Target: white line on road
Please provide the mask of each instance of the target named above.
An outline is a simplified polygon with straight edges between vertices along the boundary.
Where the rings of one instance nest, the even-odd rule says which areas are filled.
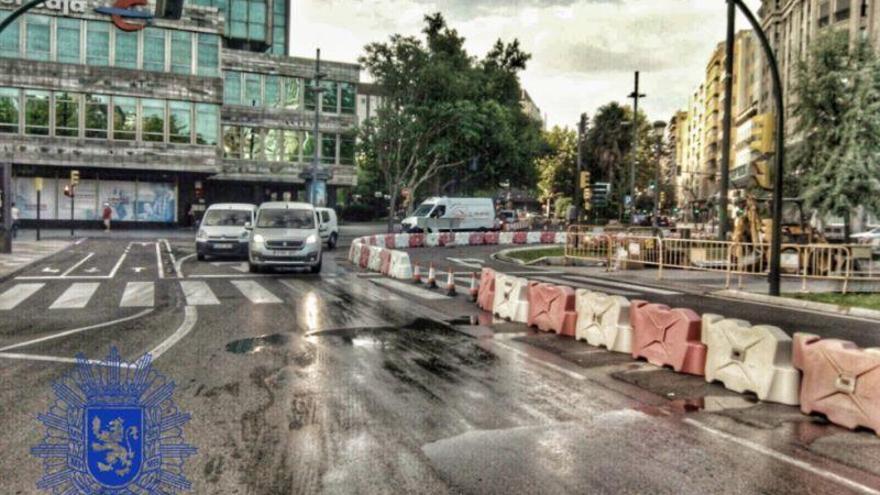
[[[17,284],[4,292],[3,294],[0,294],[0,310],[10,310],[14,308],[19,304],[45,286],[45,283],[25,283],[23,284]]]
[[[271,274],[234,274],[230,273],[228,274],[192,274],[185,277],[188,279],[231,279],[254,278],[267,278],[275,276]]]
[[[492,339],[492,344],[496,345],[514,353],[522,358],[534,363],[551,369],[574,379],[582,381],[588,379],[584,375],[566,369],[560,366],[538,359],[515,347],[501,341]]]
[[[133,315],[115,320],[79,328],[68,330],[55,334],[27,341],[0,348],[0,352],[28,346],[34,344],[51,340],[86,331],[105,327],[132,320],[139,318],[153,311],[151,307]]]
[[[770,457],[777,460],[794,466],[811,473],[865,494],[880,495],[880,491],[818,467],[807,462],[792,457],[751,441],[729,434],[713,428],[691,418],[685,418],[684,422],[711,434]]]
[[[170,348],[190,333],[197,323],[198,317],[198,312],[196,306],[186,306],[184,320],[175,332],[151,351],[150,352],[153,361],[155,361]]]
[[[267,304],[280,303],[283,301],[268,290],[255,281],[251,280],[234,280],[229,283],[234,285],[242,294],[254,304]]]
[[[95,252],[90,252],[81,260],[62,273],[60,276],[63,277],[67,276],[70,273],[90,259],[90,258],[94,256]]]
[[[207,284],[208,283],[197,281],[180,281],[180,286],[184,293],[188,305],[192,306],[205,305],[219,305],[220,303]]]
[[[192,258],[196,257],[197,253],[192,253],[181,258],[174,263],[174,269],[176,274],[178,278],[184,278],[183,276],[182,267],[183,263]],[[173,254],[172,259],[173,261]]]
[[[182,279],[183,277],[181,270],[181,266],[183,259],[181,259],[181,264],[178,263],[172,251],[169,241],[166,239],[161,239],[160,242],[162,242],[165,246],[173,267],[175,271],[177,278]]]
[[[100,285],[98,282],[90,282],[86,283],[74,283],[52,303],[49,309],[75,309],[84,308]]]
[[[396,290],[427,300],[446,300],[450,297],[438,292],[433,292],[427,289],[423,289],[417,286],[403,283],[392,279],[383,278],[381,279],[371,279],[370,281],[377,285]]]
[[[115,275],[127,256],[133,243],[129,243],[122,254],[117,262],[111,270],[107,277],[108,279],[112,279]]]
[[[339,297],[329,291],[308,285],[296,279],[279,279],[279,282],[289,289],[299,298],[303,299],[310,293],[316,293],[323,302],[328,303],[339,303],[344,302]]]
[[[120,303],[120,307],[153,307],[155,303],[155,283],[149,282],[128,282],[124,290]]]
[[[164,279],[164,272],[162,260],[161,255],[161,250],[158,241],[155,245],[156,254],[157,268],[158,275],[160,279]]]
[[[579,281],[595,285],[616,287],[638,291],[644,293],[648,293],[662,295],[681,295],[681,292],[655,288],[636,284],[622,283],[614,282],[603,279],[598,279],[586,277],[574,276],[565,276],[564,280]]]

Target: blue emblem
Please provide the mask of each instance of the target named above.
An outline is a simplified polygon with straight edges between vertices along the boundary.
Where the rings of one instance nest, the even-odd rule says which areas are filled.
[[[112,348],[105,361],[91,361],[79,354],[75,368],[53,383],[56,399],[47,413],[37,416],[47,429],[43,442],[32,449],[32,454],[44,460],[44,474],[37,484],[37,488],[54,495],[165,495],[191,490],[191,485],[183,470],[185,460],[196,453],[195,448],[183,442],[183,428],[191,416],[179,411],[173,401],[174,382],[168,381],[151,367],[151,357],[148,353],[130,364],[122,360],[116,348]]]

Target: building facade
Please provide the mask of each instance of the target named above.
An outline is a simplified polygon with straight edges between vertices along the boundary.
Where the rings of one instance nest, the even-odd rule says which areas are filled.
[[[25,222],[39,217],[46,222],[97,220],[103,203],[110,203],[117,221],[181,225],[207,204],[219,201],[259,202],[273,198],[305,198],[305,184],[316,147],[321,168],[329,177],[325,191],[326,203],[333,205],[338,191],[355,184],[354,139],[359,71],[357,64],[321,63],[325,76],[320,94],[309,89],[315,73],[314,61],[284,56],[288,51],[289,4],[282,0],[198,0],[186,6],[180,21],[155,19],[147,25],[117,21],[99,10],[110,5],[101,0],[52,0],[15,21],[0,37],[0,161],[13,163],[14,199]],[[73,170],[81,177],[73,201],[63,193]],[[5,18],[20,0],[0,0],[0,19]],[[320,111],[318,139],[312,134],[316,105]],[[36,189],[42,190],[38,206]]]

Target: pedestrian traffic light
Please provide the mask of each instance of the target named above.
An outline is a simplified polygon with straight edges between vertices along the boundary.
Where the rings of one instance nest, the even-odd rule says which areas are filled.
[[[79,172],[78,170],[71,170],[70,175],[70,182],[71,186],[76,187],[79,183],[80,177]]]
[[[74,196],[74,189],[70,184],[66,184],[64,187],[64,195],[67,197],[73,198]]]
[[[752,122],[752,139],[750,145],[753,150],[760,153],[765,154],[773,153],[775,148],[775,119],[773,114],[769,113],[754,116]]]

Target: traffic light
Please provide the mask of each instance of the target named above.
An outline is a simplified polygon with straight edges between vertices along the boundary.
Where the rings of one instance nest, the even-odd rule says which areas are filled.
[[[71,170],[70,175],[70,182],[71,186],[75,187],[79,184],[80,178],[79,171],[77,170]]]
[[[156,0],[155,17],[160,19],[177,20],[181,19],[184,4],[184,0]]]
[[[580,187],[583,191],[584,190],[588,189],[590,186],[590,181],[591,177],[589,171],[582,171],[580,174]]]
[[[765,190],[772,190],[772,184],[769,163],[765,160],[759,160],[752,164],[754,171],[754,178],[757,185]]]
[[[75,193],[73,188],[70,184],[66,184],[64,187],[64,195],[67,197],[73,198]]]
[[[773,113],[765,113],[753,117],[752,126],[752,140],[750,144],[751,148],[755,151],[764,154],[774,153],[775,148],[775,119]]]
[[[660,194],[659,201],[661,208],[664,203],[665,203],[666,197],[666,193],[665,191],[661,191]]]

